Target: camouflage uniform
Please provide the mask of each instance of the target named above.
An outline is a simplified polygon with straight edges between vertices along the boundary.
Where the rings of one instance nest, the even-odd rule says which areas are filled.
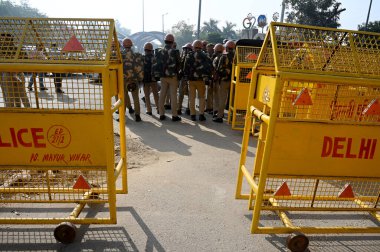
[[[30,103],[28,97],[26,93],[25,84],[25,78],[24,73],[20,72],[0,72],[0,84],[2,91],[3,99],[6,107],[19,107],[23,104],[24,107],[30,107]],[[0,36],[0,57],[9,58],[14,58],[17,50],[16,44],[15,46],[13,38],[11,34],[3,33]],[[20,53],[19,58],[28,58],[26,53],[23,48]]]
[[[19,107],[23,104],[24,107],[28,108],[31,106],[28,97],[26,93],[25,84],[25,75],[21,72],[15,73],[17,72],[4,72],[0,74],[0,81],[3,93],[3,98],[5,102],[5,107]]]
[[[143,59],[142,55],[138,53],[134,53],[131,49],[123,48],[121,52],[123,65],[124,87],[124,96],[125,98],[124,109],[131,107],[131,102],[128,93],[128,91],[132,93],[132,97],[134,102],[135,115],[140,116],[139,89],[139,84],[143,79],[144,72],[143,71]]]
[[[222,55],[219,59],[217,66],[216,72],[220,79],[220,83],[218,89],[218,107],[217,118],[219,118],[219,120],[224,117],[224,111],[227,101],[227,99],[230,88],[232,69],[233,62],[234,56],[234,52],[233,50],[231,51],[226,52],[228,53]]]
[[[213,87],[214,85],[212,77],[206,87],[206,106],[205,111],[211,113],[212,113],[213,109]],[[211,66],[211,72],[213,72],[212,59],[213,61],[214,53],[214,49],[213,51],[214,44],[210,43],[208,44],[207,45],[207,51],[206,53],[210,62],[209,63]]]
[[[184,95],[188,95],[189,92],[188,87],[188,80],[185,79],[183,75],[184,62],[185,62],[186,57],[189,53],[192,50],[189,48],[183,48],[181,55],[180,67],[179,74],[179,80],[180,78],[179,85],[178,100],[178,104],[177,108],[178,114],[181,114],[182,107],[184,96]],[[189,105],[187,105],[187,112],[189,109]]]
[[[205,82],[209,82],[211,75],[211,66],[210,61],[206,54],[202,50],[198,50],[189,53],[186,58],[184,65],[184,74],[185,78],[189,80],[189,102],[191,119],[195,120],[196,111],[195,108],[195,103],[196,93],[198,93],[199,105],[199,120],[205,120],[204,114],[205,104],[205,90],[206,92]]]
[[[154,80],[153,75],[153,71],[154,57],[153,53],[149,53],[151,54],[145,54],[144,57],[144,77],[143,81],[144,87],[145,101],[146,105],[147,113],[151,115],[152,111],[150,96],[150,92],[152,91],[154,100],[157,108],[158,108],[159,104],[159,100],[158,87],[157,82]]]
[[[173,49],[171,44],[165,44],[165,47],[157,51],[155,58],[156,62],[154,65],[154,73],[156,80],[160,79],[161,83],[161,89],[159,97],[159,107],[160,119],[165,119],[165,99],[169,88],[170,93],[170,97],[172,114],[172,119],[178,117],[177,110],[177,93],[178,83],[177,76],[180,60],[179,52],[177,49]]]

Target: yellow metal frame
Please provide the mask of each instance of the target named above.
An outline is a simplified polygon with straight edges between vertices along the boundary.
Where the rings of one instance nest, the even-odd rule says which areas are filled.
[[[363,227],[351,226],[296,226],[285,212],[289,211],[334,211],[367,212],[380,222],[379,206],[380,192],[380,177],[372,168],[380,166],[379,148],[375,144],[379,142],[380,118],[379,111],[370,115],[365,115],[365,108],[369,108],[369,101],[380,101],[380,50],[374,45],[380,41],[380,34],[280,23],[271,23],[256,65],[254,66],[250,85],[247,108],[248,116],[254,120],[245,120],[242,147],[237,176],[236,199],[248,200],[249,209],[253,211],[251,233],[290,233],[294,232],[315,233],[380,233],[380,226]],[[326,146],[315,142],[315,138],[306,137],[316,135],[319,140],[322,135],[318,133],[323,130],[344,137],[349,143],[343,147],[338,137],[334,156],[324,157],[321,152]],[[373,145],[371,155],[364,158],[352,152],[355,138],[359,138],[361,133],[372,138],[367,142]],[[249,149],[250,136],[255,127],[252,121],[260,121],[260,132],[253,166],[250,172],[247,156]],[[260,217],[263,210],[276,211],[284,226],[260,226]],[[311,102],[298,105],[297,100],[305,88],[310,94]],[[313,167],[313,161],[322,162],[329,169],[320,169]],[[278,193],[285,183],[291,189],[285,193]],[[341,188],[352,189],[352,193],[345,197]],[[290,140],[282,141],[284,135],[294,136]],[[257,102],[261,102],[265,105],[261,108],[256,107]],[[248,186],[248,194],[242,191]],[[363,136],[361,144],[367,143]],[[353,103],[352,107],[342,105]],[[311,129],[318,134],[307,132]],[[366,169],[368,164],[373,170]],[[293,127],[297,133],[291,132]],[[344,154],[339,152],[345,148]]]
[[[254,54],[258,56],[261,48],[253,46],[236,46],[236,50],[232,70],[232,76],[230,89],[229,102],[228,116],[227,121],[231,125],[232,129],[237,130],[244,130],[244,122],[246,115],[246,107],[248,96],[249,86],[250,80],[249,76],[252,68],[256,62],[256,58],[249,58],[249,56]]]
[[[83,77],[67,81],[66,93],[69,98],[57,97],[58,101],[47,103],[44,97],[53,96],[54,84],[45,78],[45,86],[50,84],[48,92],[38,92],[34,73],[34,92],[28,93],[31,103],[31,107],[8,107],[0,98],[0,117],[4,118],[0,133],[2,140],[0,172],[3,185],[0,189],[0,194],[8,196],[0,198],[2,203],[19,204],[30,204],[31,209],[39,203],[65,204],[70,203],[76,204],[72,212],[65,217],[24,217],[0,217],[0,224],[55,224],[66,222],[77,224],[116,224],[116,194],[124,194],[128,193],[125,122],[125,112],[122,108],[124,101],[123,71],[119,46],[115,28],[115,22],[111,19],[64,19],[42,18],[4,18],[0,19],[1,31],[11,35],[14,44],[10,45],[0,40],[0,73],[31,72],[35,73],[96,74],[103,76],[97,85],[91,85],[89,79]],[[36,147],[23,151],[6,147],[9,128],[38,127],[45,131],[56,124],[69,125],[72,134],[71,145],[66,148],[46,146],[45,151],[53,154],[44,153]],[[109,213],[105,213],[100,217],[79,217],[82,211],[87,204],[108,204]],[[120,114],[120,161],[115,165],[115,156],[113,114],[117,109]],[[91,153],[77,161],[67,162],[73,148],[80,153]],[[43,45],[44,60],[29,56],[37,45]],[[84,176],[89,188],[79,186],[74,189],[74,184],[80,176]],[[52,41],[59,45],[61,53],[54,55],[50,53]],[[30,154],[31,149],[35,154],[35,165],[23,156],[24,151]],[[26,142],[30,141],[24,130],[18,136]],[[78,43],[74,43],[64,52],[63,48],[68,45],[71,39],[77,39]],[[70,101],[73,96],[79,103],[72,105],[60,101]],[[36,141],[42,141],[45,135],[39,134]],[[21,57],[23,51],[27,51],[28,57]],[[115,103],[111,100],[115,95],[119,96]],[[115,182],[121,177],[120,188]],[[80,43],[82,49],[74,49]],[[57,156],[63,160],[53,160]],[[88,158],[87,162],[80,162]],[[51,212],[50,207],[47,212]]]

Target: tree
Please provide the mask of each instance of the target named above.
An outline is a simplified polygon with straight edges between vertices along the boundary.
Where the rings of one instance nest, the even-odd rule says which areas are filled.
[[[6,1],[1,0],[0,3],[0,16],[7,17],[30,17],[34,18],[43,17],[48,17],[44,14],[40,13],[38,9],[34,8],[32,8],[28,5],[27,1],[22,1],[20,5],[13,4],[13,3],[9,1],[4,0]]]
[[[201,32],[206,33],[221,33],[221,31],[218,27],[218,21],[211,18],[209,22],[204,22],[202,28],[201,27]]]
[[[367,26],[367,30],[365,27],[365,23],[363,23],[360,25],[358,25],[358,30],[363,31],[375,32],[380,33],[380,21],[376,21],[372,22],[369,22]]]
[[[183,20],[182,20],[172,27],[172,32],[171,32],[175,37],[177,44],[177,48],[179,48],[186,44],[186,43],[191,42],[195,39],[193,38],[194,30],[194,25],[189,25]]]
[[[222,29],[222,36],[223,38],[232,39],[236,39],[237,37],[236,31],[232,29],[237,26],[231,22],[226,21],[226,26],[223,26]]]
[[[339,21],[341,13],[347,9],[341,7],[341,3],[334,0],[285,0],[285,2],[289,11],[287,11],[287,21],[291,23],[296,23],[300,24],[327,27],[336,28],[340,27]]]
[[[208,33],[206,39],[209,43],[213,43],[214,44],[218,43],[222,43],[223,39],[222,34],[220,33]]]

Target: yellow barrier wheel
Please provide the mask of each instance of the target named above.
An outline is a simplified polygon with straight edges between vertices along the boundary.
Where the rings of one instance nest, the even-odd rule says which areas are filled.
[[[287,247],[293,252],[302,252],[306,250],[309,244],[309,240],[304,234],[300,233],[291,233],[287,238]]]
[[[54,232],[54,236],[56,239],[58,241],[64,244],[68,244],[73,242],[75,240],[76,232],[77,234],[77,229],[75,225],[69,222],[62,222],[64,223],[60,223],[55,229]]]

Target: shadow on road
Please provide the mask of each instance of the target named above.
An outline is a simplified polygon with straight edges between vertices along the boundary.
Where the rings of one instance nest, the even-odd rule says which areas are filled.
[[[86,231],[83,237],[78,238],[75,242],[67,245],[58,243],[53,236],[54,228],[45,228],[39,227],[26,229],[21,227],[19,228],[14,228],[4,229],[0,231],[1,247],[0,251],[116,251],[122,251],[127,252],[138,251],[138,250],[132,241],[128,233],[124,227],[118,227],[110,226],[108,227],[85,227]],[[79,235],[83,232],[83,225],[78,229]]]
[[[0,251],[88,251],[110,251],[133,252],[139,251],[125,227],[111,225],[104,227],[98,227],[90,225],[82,225],[78,228],[76,238],[73,243],[65,245],[56,241],[53,234],[55,227],[50,226],[45,228],[41,227],[30,228],[18,227],[4,228],[0,230]],[[164,252],[165,250],[146,224],[133,207],[121,207],[116,209],[119,212],[129,212],[146,236],[146,243],[144,251],[151,252],[153,251]],[[101,205],[87,212],[85,218],[94,218],[101,207]]]
[[[191,122],[187,116],[183,116],[181,122],[172,122],[170,115],[165,121],[160,121],[157,116],[149,117],[145,115],[142,115],[143,122],[137,123],[130,118],[129,114],[126,119],[127,127],[127,132],[130,131],[141,138],[142,142],[146,145],[161,152],[174,152],[180,155],[189,156],[191,155],[190,149],[191,145],[184,141],[183,136],[190,139],[216,148],[228,150],[238,153],[241,151],[242,131],[232,130],[230,125],[226,124],[227,123],[220,124],[212,122],[211,116],[208,116],[206,122]],[[256,141],[254,141],[252,145],[256,146]]]
[[[370,235],[351,235],[339,236],[333,235],[329,236],[323,235],[307,235],[309,242],[309,247],[305,252],[313,251],[334,252],[338,251],[345,252],[345,251],[350,252],[354,251],[357,252],[375,252],[379,251],[380,243],[380,236],[375,236],[368,234]],[[272,244],[277,251],[281,251],[285,252],[289,251],[286,247],[286,241],[287,235],[283,236],[271,235],[265,238],[268,242]]]
[[[338,251],[372,252],[379,251],[380,243],[380,237],[372,234],[305,234],[309,240],[309,246],[306,252],[311,251],[329,251],[333,252]],[[310,213],[312,214],[296,213],[291,214],[289,212],[288,215],[293,222],[309,220],[313,222],[311,226],[321,224],[317,222],[322,220],[328,223],[331,223],[330,226],[334,226],[334,222],[339,221],[347,222],[347,220],[354,221],[361,223],[363,222],[363,215],[344,215],[337,213],[326,215],[327,214]],[[265,239],[278,251],[289,251],[287,248],[287,240],[288,234],[269,234]],[[283,226],[278,216],[272,212],[268,212],[268,214],[262,214],[260,217],[260,226],[269,226],[264,223],[269,222],[271,226],[281,227]],[[378,222],[369,215],[367,221],[373,225],[379,226]],[[251,221],[252,219],[252,214],[248,214],[244,216]],[[339,229],[337,227],[337,233],[339,233]]]

